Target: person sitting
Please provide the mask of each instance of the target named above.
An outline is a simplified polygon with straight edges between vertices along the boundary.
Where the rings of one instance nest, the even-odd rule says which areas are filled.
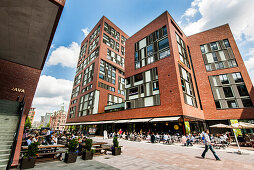
[[[160,136],[157,132],[156,137],[156,142],[160,143]]]
[[[32,142],[33,137],[31,136],[30,135],[26,141],[27,142],[27,146],[29,146]]]
[[[168,143],[168,135],[165,133],[163,137],[163,141],[164,145],[166,143]]]
[[[51,142],[52,145],[57,145],[57,137],[54,135],[52,135]]]
[[[183,135],[182,138],[182,143],[185,147],[186,145],[186,143],[187,139],[185,135]]]
[[[151,140],[151,136],[148,134],[146,138],[146,139],[149,143]]]
[[[152,133],[151,138],[151,143],[155,143],[155,137],[154,133]]]

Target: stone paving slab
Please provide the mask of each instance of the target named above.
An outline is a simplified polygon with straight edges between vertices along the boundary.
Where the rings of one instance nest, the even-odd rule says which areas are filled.
[[[142,142],[136,142],[123,140],[119,140],[119,144],[123,146],[123,152],[121,156],[115,156],[109,155],[95,158],[96,161],[107,164],[120,169],[185,169],[198,169],[202,168],[211,169],[238,169],[247,169],[254,170],[254,151],[243,150],[244,154],[240,155],[235,153],[236,149],[229,148],[217,150],[216,151],[218,155],[222,161],[216,161],[210,150],[206,155],[206,159],[201,159],[201,155],[204,149],[204,146],[197,146],[189,147],[178,145],[180,144],[174,145],[154,144]],[[98,137],[93,139],[96,141],[104,141],[112,144],[112,139],[108,140],[104,140]]]

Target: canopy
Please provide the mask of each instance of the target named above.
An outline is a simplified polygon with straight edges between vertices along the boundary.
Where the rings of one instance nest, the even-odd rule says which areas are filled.
[[[181,117],[178,116],[176,117],[168,117],[158,118],[154,118],[149,122],[158,122],[171,121],[175,121],[179,119]]]
[[[118,120],[113,123],[127,123],[131,120],[126,119],[128,120]]]
[[[133,119],[129,121],[130,123],[143,122],[148,122],[153,118],[148,118],[146,119]]]

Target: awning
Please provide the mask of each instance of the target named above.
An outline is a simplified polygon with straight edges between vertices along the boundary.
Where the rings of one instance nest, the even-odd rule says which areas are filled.
[[[112,121],[101,121],[100,124],[105,124],[114,123],[116,121],[114,120]]]
[[[146,119],[133,119],[129,121],[130,123],[143,122],[148,122],[153,118],[148,118]]]
[[[181,117],[179,116],[175,117],[168,117],[158,118],[154,118],[149,122],[160,122],[171,121],[175,121],[179,119]]]
[[[131,120],[126,119],[128,120],[118,120],[113,123],[127,123]]]
[[[81,123],[64,123],[66,124],[62,124],[62,126],[66,126],[79,125]]]

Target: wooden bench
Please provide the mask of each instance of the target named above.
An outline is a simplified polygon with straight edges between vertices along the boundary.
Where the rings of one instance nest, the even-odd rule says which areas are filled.
[[[47,155],[53,156],[54,160],[56,158],[56,154],[60,154],[59,155],[57,158],[60,160],[62,160],[62,154],[66,152],[64,151],[56,151],[54,152],[48,152],[42,153],[38,153],[38,156],[49,156]]]

